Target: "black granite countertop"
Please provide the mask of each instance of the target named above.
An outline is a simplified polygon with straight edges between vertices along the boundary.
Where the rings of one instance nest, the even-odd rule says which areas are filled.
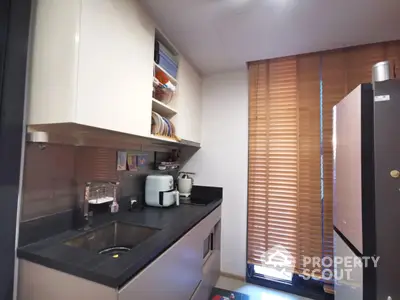
[[[115,215],[106,214],[95,217],[93,228],[115,221],[120,221],[136,225],[160,229],[159,231],[117,259],[104,255],[100,255],[89,250],[70,246],[63,244],[68,240],[81,235],[83,231],[71,230],[26,246],[18,248],[17,253],[19,258],[96,282],[114,288],[120,288],[142,270],[221,204],[222,200],[217,200],[205,206],[187,205],[182,205],[178,207],[164,208],[156,208],[146,207],[142,210],[130,212],[120,212]]]

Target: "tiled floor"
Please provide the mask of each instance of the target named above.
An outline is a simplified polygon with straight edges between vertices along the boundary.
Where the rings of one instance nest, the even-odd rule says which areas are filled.
[[[250,296],[250,300],[305,300],[310,299],[290,294],[275,290],[262,287],[255,285],[249,284],[245,282],[238,280],[225,277],[220,277],[216,285],[216,287],[223,289],[239,292]]]

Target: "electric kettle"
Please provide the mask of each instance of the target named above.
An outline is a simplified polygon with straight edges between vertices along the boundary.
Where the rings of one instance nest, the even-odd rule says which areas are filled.
[[[180,172],[178,179],[178,187],[179,193],[181,197],[188,197],[190,196],[194,180],[193,178],[188,175],[193,175],[196,173],[186,172]]]

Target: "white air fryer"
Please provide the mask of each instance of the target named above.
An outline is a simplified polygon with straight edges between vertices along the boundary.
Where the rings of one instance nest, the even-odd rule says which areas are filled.
[[[179,192],[174,189],[174,178],[170,175],[150,175],[146,177],[145,192],[145,200],[146,204],[150,206],[163,207],[167,207],[171,206],[175,204],[179,207]]]

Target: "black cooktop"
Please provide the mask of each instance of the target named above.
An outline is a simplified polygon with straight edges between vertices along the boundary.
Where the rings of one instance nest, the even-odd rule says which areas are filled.
[[[187,197],[181,196],[180,199],[180,204],[197,205],[202,205],[204,206],[216,200],[214,199],[209,199],[199,198]]]
[[[181,196],[180,199],[180,203],[182,204],[197,205],[201,205],[205,206],[214,201],[222,199],[222,188],[214,187],[198,186],[194,185],[191,192],[191,195],[188,197]]]

